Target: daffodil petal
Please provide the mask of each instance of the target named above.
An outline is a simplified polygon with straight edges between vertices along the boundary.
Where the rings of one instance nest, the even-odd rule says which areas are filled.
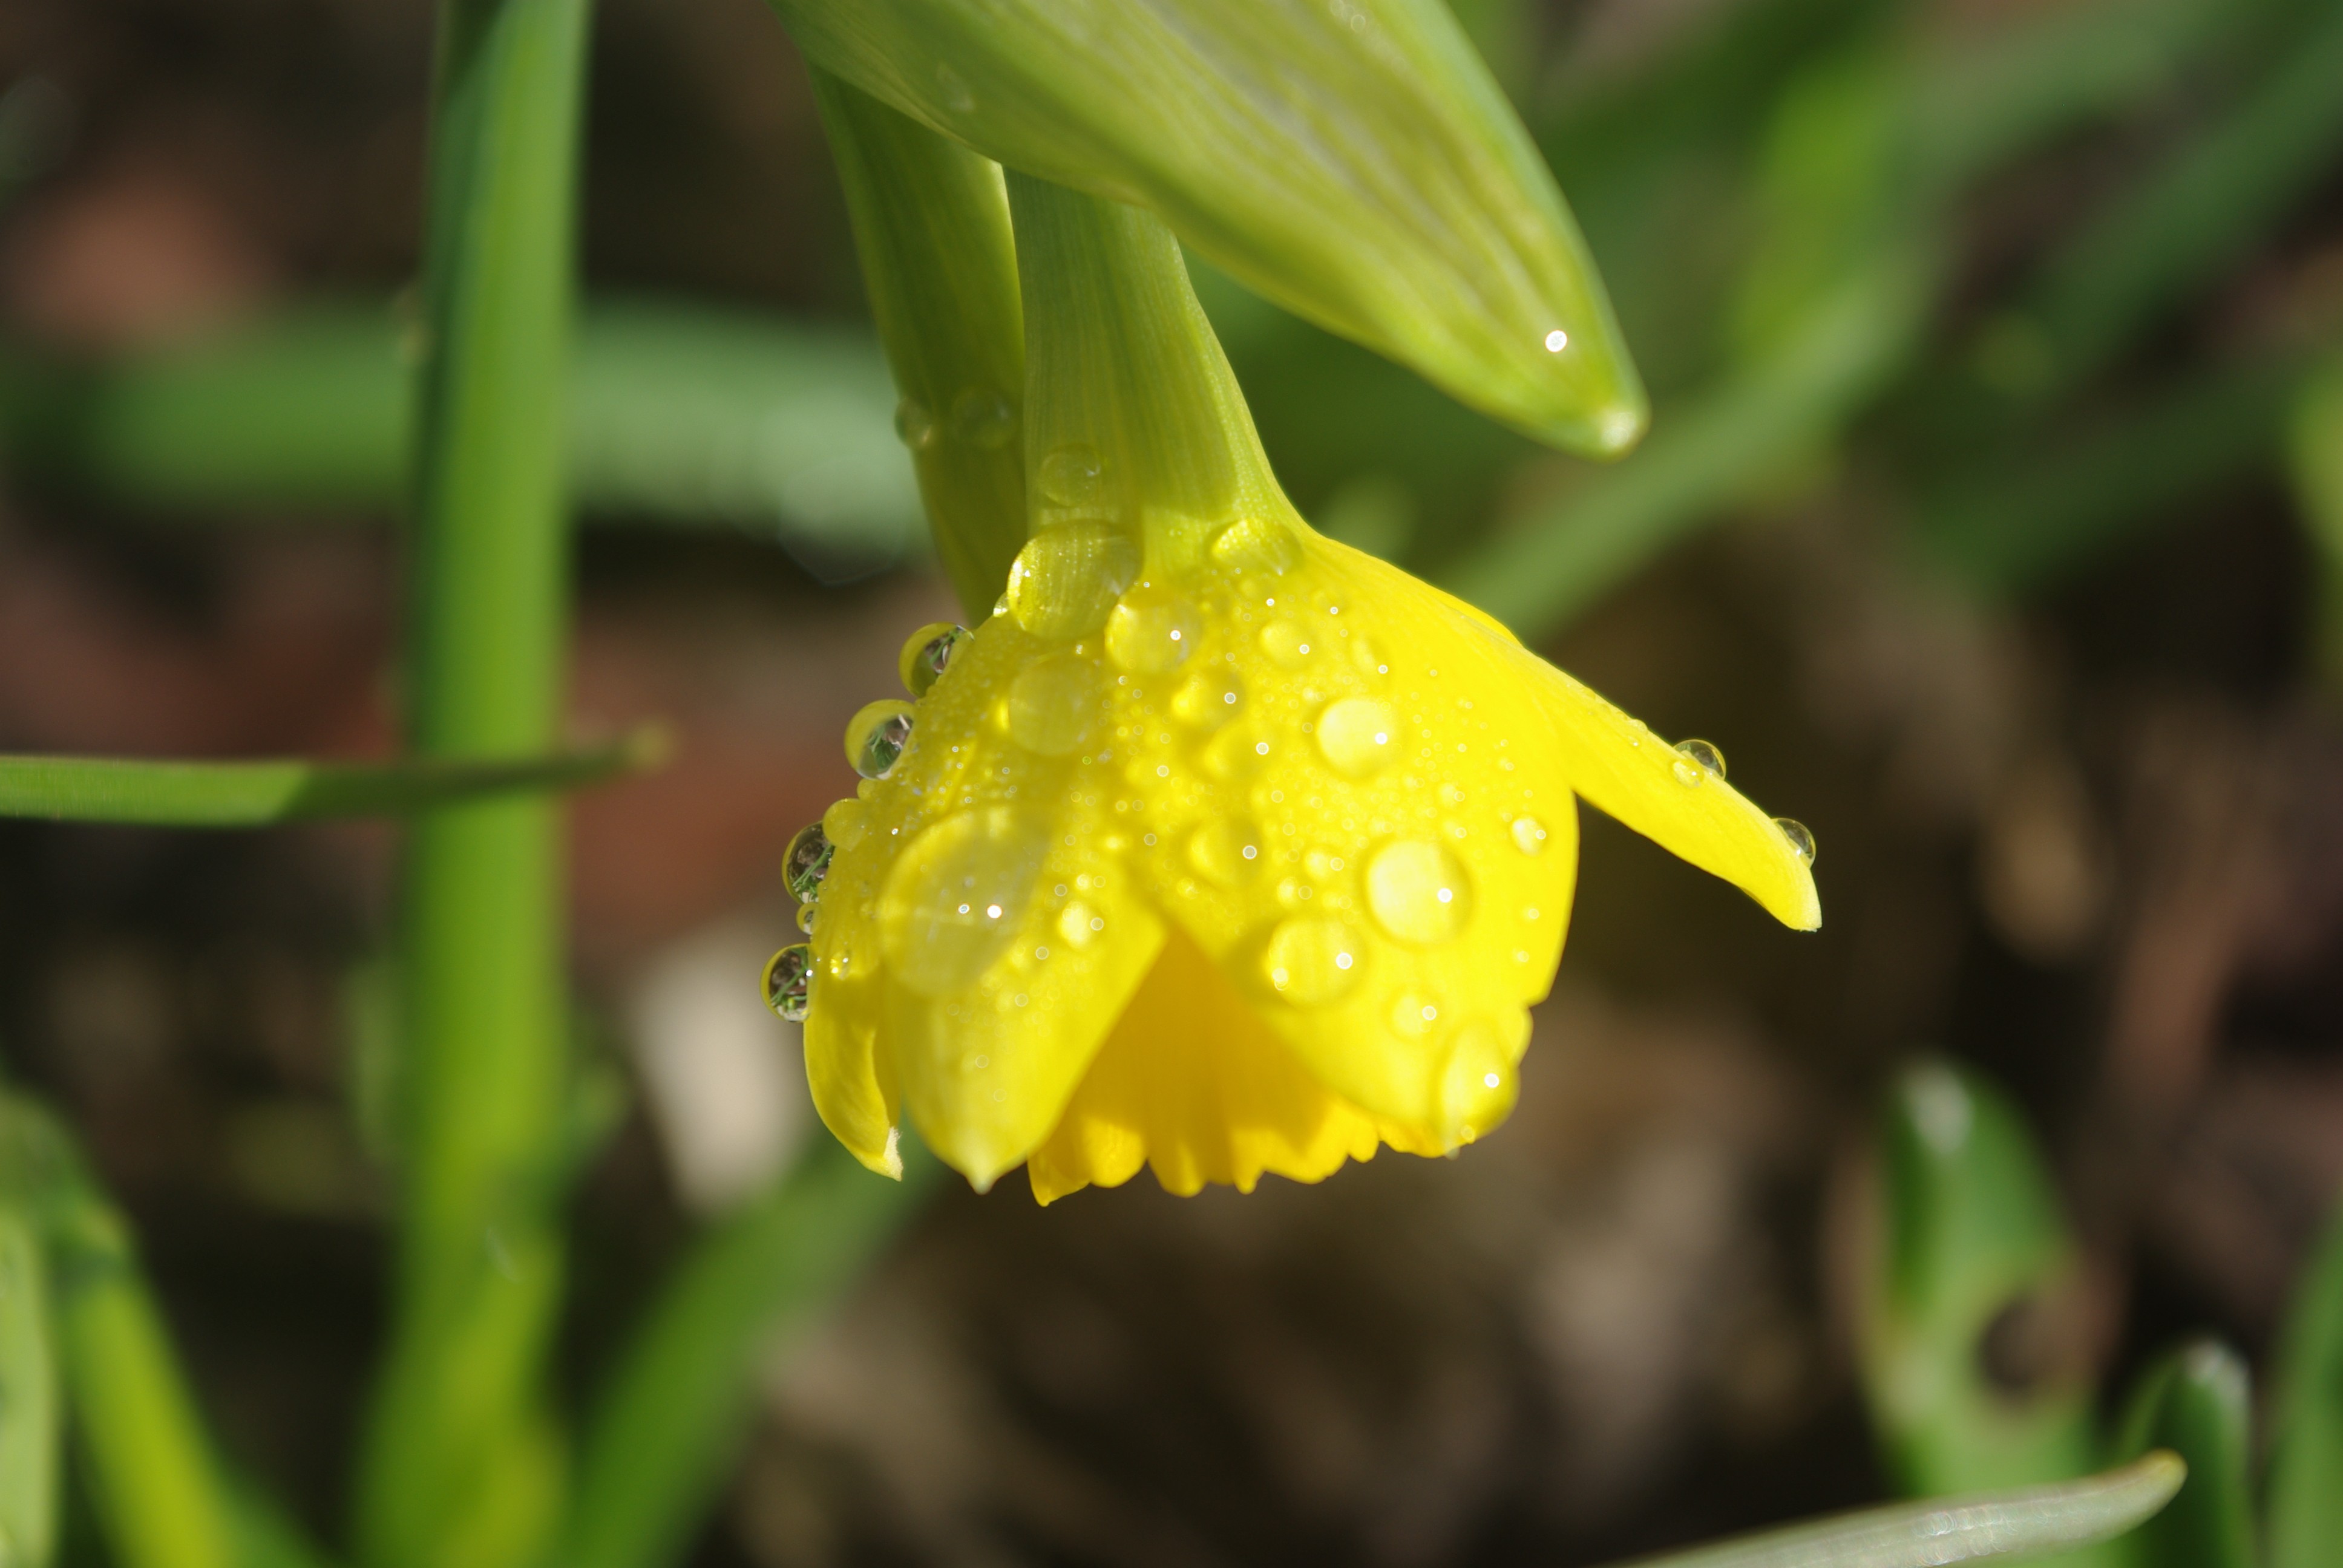
[[[1301,1062],[1192,940],[1176,933],[1124,1011],[1051,1136],[1028,1161],[1034,1196],[1044,1203],[1087,1185],[1118,1186],[1147,1164],[1166,1191],[1188,1196],[1214,1182],[1251,1191],[1264,1172],[1307,1182],[1322,1180],[1348,1160],[1365,1161],[1385,1141],[1413,1153],[1437,1153],[1440,1146],[1412,1128],[1378,1120],[1330,1092]]]
[[[1740,888],[1786,926],[1810,931],[1821,924],[1819,900],[1807,858],[1775,821],[1712,772],[1567,674],[1524,653],[1535,674],[1524,685],[1534,691],[1569,750],[1572,786],[1585,800],[1679,857]]]
[[[808,1014],[803,1031],[809,1085],[815,1108],[824,1124],[859,1161],[874,1171],[899,1180],[902,1174],[893,1095],[881,1081],[875,1068],[876,1023],[870,1010],[846,1003],[833,991]],[[828,990],[827,982],[817,977],[815,990]]]

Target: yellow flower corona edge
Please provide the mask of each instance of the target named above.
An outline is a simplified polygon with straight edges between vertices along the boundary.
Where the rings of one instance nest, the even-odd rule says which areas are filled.
[[[792,886],[813,900],[809,945],[777,955],[767,995],[804,1021],[809,1081],[824,1123],[869,1167],[895,1173],[900,1117],[980,1190],[1022,1162],[1039,1200],[1129,1180],[1144,1163],[1174,1193],[1221,1181],[1249,1191],[1265,1171],[1312,1181],[1385,1144],[1420,1155],[1448,1152],[1495,1128],[1514,1103],[1529,1014],[1555,973],[1574,888],[1578,797],[1741,888],[1792,927],[1820,923],[1805,830],[1770,819],[1725,783],[1710,752],[1677,749],[1526,649],[1493,620],[1398,569],[1312,532],[1278,491],[1162,226],[1139,214],[1011,176],[1029,337],[1028,444],[1033,528],[992,616],[971,633],[926,628],[904,650],[911,702],[874,702],[855,718],[846,745],[865,781],[792,850]]]

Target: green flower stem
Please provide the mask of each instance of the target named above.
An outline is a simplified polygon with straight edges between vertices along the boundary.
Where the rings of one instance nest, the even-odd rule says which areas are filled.
[[[16,1182],[0,1191],[0,1539],[7,1543],[7,1561],[16,1568],[47,1568],[55,1546],[61,1412],[56,1346],[50,1319],[48,1273],[37,1207]]]
[[[2281,1338],[2275,1379],[2267,1502],[2268,1552],[2270,1568],[2333,1568],[2343,1535],[2343,1204],[2337,1204],[2328,1221],[2327,1233],[2303,1271]]]
[[[411,831],[406,857],[401,931],[402,1163],[398,1279],[391,1343],[367,1431],[357,1503],[357,1553],[370,1568],[498,1568],[537,1559],[559,1509],[560,1460],[541,1384],[565,1269],[557,1214],[568,1078],[558,807],[534,799],[467,805],[430,814]],[[561,399],[571,317],[574,193],[588,12],[586,0],[447,0],[441,19],[423,296],[425,337],[408,651],[411,747],[419,756],[476,759],[540,754],[555,740],[561,704],[567,567]]]
[[[2171,1503],[2142,1529],[2136,1541],[2143,1568],[2255,1568],[2251,1469],[2253,1441],[2247,1368],[2237,1352],[2215,1342],[2200,1340],[2158,1358],[2136,1383],[2116,1444],[2117,1458],[2134,1458],[2155,1448],[2177,1452],[2188,1464],[2187,1479]]]
[[[1015,246],[999,167],[817,67],[814,90],[844,188],[873,316],[900,397],[896,427],[912,454],[939,556],[970,618],[988,613],[1026,536],[1021,412],[1023,400],[1023,348]]]
[[[726,1219],[701,1239],[666,1284],[599,1395],[580,1447],[572,1509],[556,1560],[568,1568],[658,1568],[675,1561],[745,1433],[751,1412],[756,1365],[840,1292],[927,1196],[942,1167],[907,1138],[903,1180],[892,1182],[869,1173],[835,1141],[823,1136],[783,1183]]]
[[[662,732],[648,727],[620,744],[588,751],[520,761],[468,762],[432,759],[377,765],[333,764],[287,760],[214,763],[130,760],[48,756],[0,756],[0,818],[193,828],[242,828],[322,819],[404,815],[481,798],[565,790],[591,785],[658,761],[666,750]]]
[[[1633,1568],[1926,1568],[2000,1557],[2034,1557],[2045,1552],[2086,1547],[2115,1538],[2154,1515],[2182,1484],[2187,1467],[2176,1454],[2160,1451],[2119,1469],[2075,1482],[1969,1496],[1935,1498],[1816,1521],[1640,1562]]]

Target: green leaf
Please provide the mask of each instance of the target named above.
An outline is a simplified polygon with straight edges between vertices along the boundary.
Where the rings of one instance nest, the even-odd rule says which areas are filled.
[[[1866,1399],[1891,1471],[1906,1492],[1919,1494],[2066,1480],[2087,1473],[2097,1453],[2092,1382],[2078,1308],[2078,1262],[2054,1190],[2016,1110],[1981,1079],[1946,1063],[1930,1063],[1909,1071],[1890,1098],[1881,1129],[1878,1220],[1860,1320],[1861,1366]]]
[[[2337,359],[2305,380],[2287,420],[2288,456],[2302,527],[2317,558],[2318,579],[2315,656],[2318,672],[2329,694],[2343,694],[2343,359]]]
[[[49,1306],[50,1286],[36,1203],[15,1183],[0,1183],[0,1533],[11,1568],[46,1568],[54,1554],[57,1534],[61,1405],[57,1353]]]
[[[675,1561],[708,1501],[720,1486],[751,1415],[756,1365],[836,1298],[927,1197],[942,1168],[908,1138],[901,1181],[874,1177],[830,1139],[820,1136],[788,1179],[701,1237],[669,1280],[598,1398],[581,1444],[571,1512],[556,1560],[569,1568],[653,1568]]]
[[[2274,1378],[2267,1513],[2270,1568],[2333,1568],[2343,1536],[2343,1204],[2338,1204],[2328,1219],[2327,1231],[2299,1280],[2280,1339]]]
[[[897,431],[911,453],[939,554],[970,618],[988,613],[1027,534],[1021,431],[1023,341],[1014,243],[1000,167],[817,67],[814,88],[846,196],[873,315],[898,388]]]
[[[776,9],[817,65],[1010,167],[1098,196],[1151,207],[1193,248],[1270,300],[1406,364],[1464,401],[1542,439],[1588,455],[1616,456],[1634,445],[1646,421],[1644,396],[1585,246],[1536,148],[1442,0],[1176,0],[1106,11],[1050,0],[775,0]]]
[[[2227,1346],[2207,1339],[2179,1347],[2155,1361],[2135,1384],[2113,1454],[2127,1461],[2156,1449],[2175,1451],[2187,1462],[2187,1479],[2169,1505],[2144,1527],[2135,1542],[2143,1568],[2254,1568],[2251,1472],[2252,1438],[2248,1372],[2242,1359]]]
[[[2025,1557],[2108,1541],[2154,1515],[2182,1484],[2187,1467],[2174,1454],[2160,1451],[2117,1470],[2068,1483],[1969,1496],[1938,1498],[1855,1513],[1640,1561],[1633,1568],[1926,1568],[1991,1558]]]
[[[601,782],[625,771],[653,765],[665,754],[665,738],[657,729],[645,729],[620,744],[587,752],[507,761],[424,759],[381,765],[329,764],[291,760],[237,762],[169,762],[45,756],[0,756],[0,816],[63,821],[199,828],[241,828],[321,819],[405,815],[471,800],[571,789]]]

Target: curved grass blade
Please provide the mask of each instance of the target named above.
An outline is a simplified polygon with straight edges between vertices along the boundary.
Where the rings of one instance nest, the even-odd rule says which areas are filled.
[[[2343,1533],[2343,1205],[2336,1207],[2325,1237],[2306,1265],[2285,1325],[2276,1376],[2267,1508],[2268,1547],[2270,1568],[2332,1568]]]
[[[1620,456],[1645,426],[1645,399],[1591,256],[1543,159],[1443,0],[1153,0],[1105,10],[1044,0],[773,0],[810,59],[886,103],[1012,168],[1099,196],[1151,207],[1192,247],[1268,299],[1405,364],[1463,400],[1540,439],[1592,456]]]
[[[15,1183],[0,1184],[0,1541],[5,1542],[8,1563],[29,1568],[48,1568],[56,1541],[62,1409],[54,1326],[48,1303],[49,1282],[35,1207]]]
[[[2239,1354],[2216,1341],[2203,1340],[2179,1347],[2155,1362],[2136,1383],[2114,1454],[2126,1459],[2159,1448],[2180,1453],[2188,1467],[2187,1478],[2171,1504],[2144,1527],[2135,1540],[2143,1568],[2253,1568],[2252,1434],[2248,1370]]]
[[[2108,1541],[2152,1517],[2177,1491],[2187,1474],[2185,1463],[2170,1452],[2159,1451],[2121,1468],[2068,1483],[1894,1505],[1782,1528],[1674,1554],[1640,1560],[1631,1568],[1924,1568],[2001,1557],[2028,1556]]]
[[[375,766],[279,760],[243,762],[173,762],[46,756],[0,757],[0,817],[75,822],[194,828],[243,828],[333,818],[402,816],[467,800],[573,789],[653,765],[665,755],[666,740],[657,728],[646,728],[613,747],[547,758],[471,761],[424,758]]]

